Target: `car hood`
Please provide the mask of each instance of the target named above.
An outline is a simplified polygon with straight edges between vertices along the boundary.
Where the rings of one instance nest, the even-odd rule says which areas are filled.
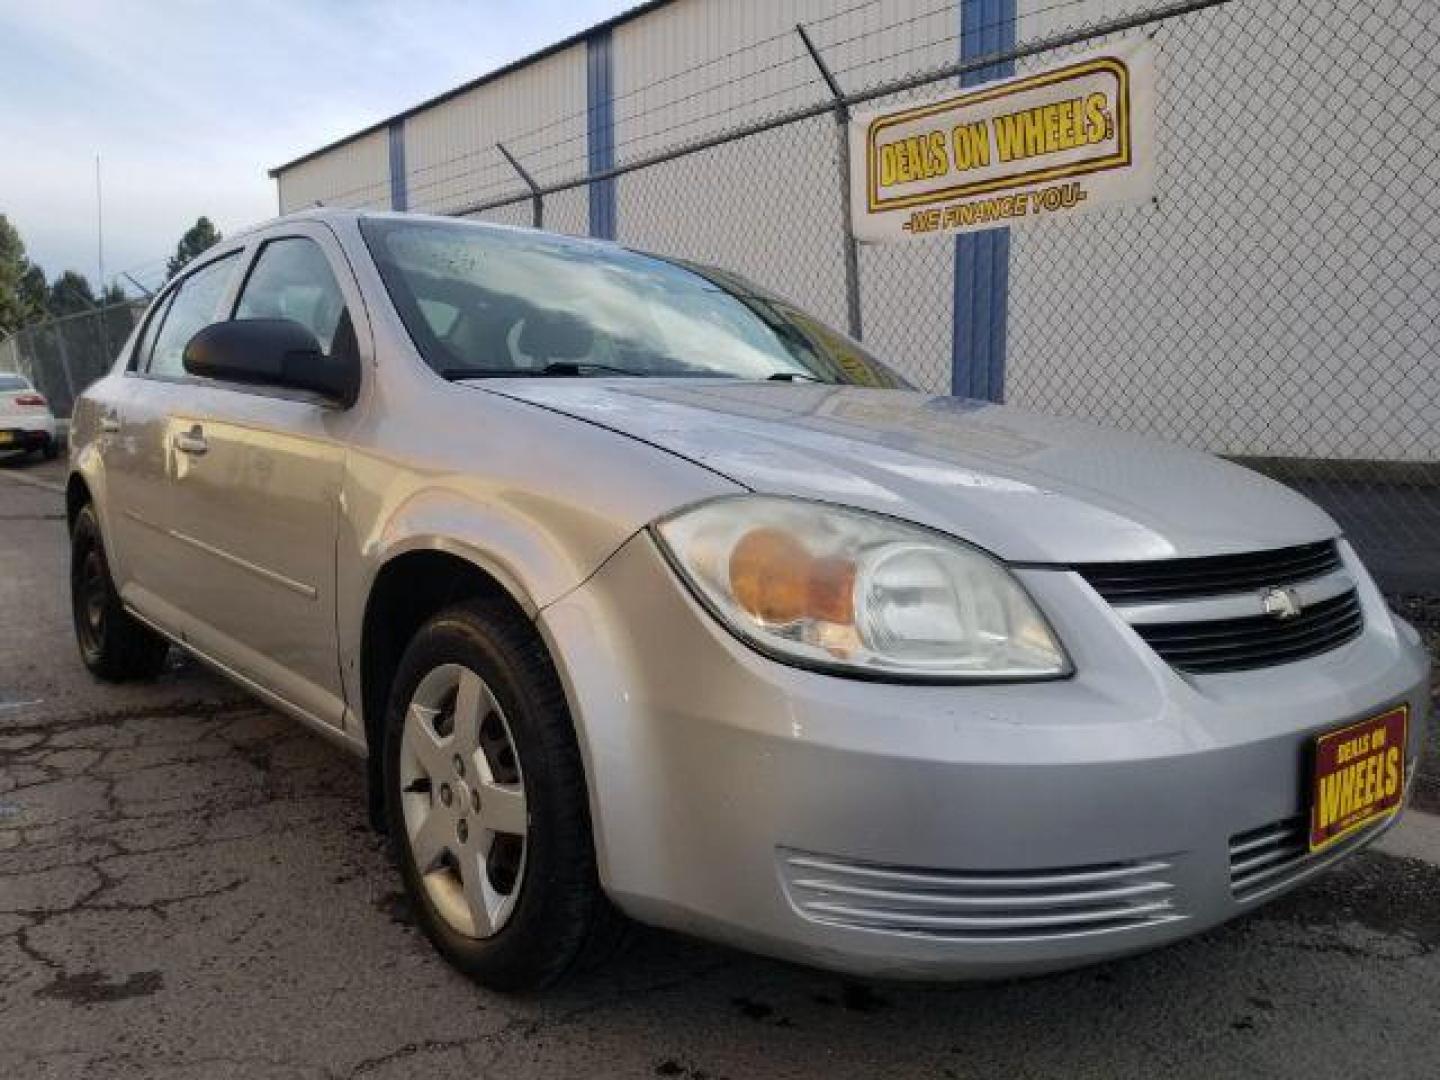
[[[487,380],[482,388],[596,424],[675,453],[757,492],[824,500],[893,515],[961,537],[1011,561],[1058,563],[1132,560],[1233,553],[1299,544],[1339,535],[1335,522],[1306,499],[1265,477],[1213,457],[1136,435],[984,402],[918,393],[811,384],[662,380]]]

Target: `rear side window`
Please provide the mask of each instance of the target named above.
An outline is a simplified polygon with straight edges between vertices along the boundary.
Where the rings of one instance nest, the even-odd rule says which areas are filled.
[[[170,300],[148,353],[142,353],[139,359],[146,372],[157,375],[181,376],[185,374],[182,361],[184,347],[199,330],[216,321],[219,304],[226,293],[238,263],[237,252],[212,263],[185,279]],[[147,327],[146,337],[151,336]]]
[[[175,293],[168,294],[157,304],[146,325],[136,348],[131,367],[137,370],[145,370],[153,353],[155,340]]]
[[[326,355],[332,355],[350,346],[351,330],[344,298],[321,248],[315,241],[301,236],[274,240],[265,244],[244,286],[235,314],[236,319],[287,319],[300,323],[312,332]]]
[[[31,388],[24,378],[16,375],[4,374],[0,374],[0,392],[24,391]]]

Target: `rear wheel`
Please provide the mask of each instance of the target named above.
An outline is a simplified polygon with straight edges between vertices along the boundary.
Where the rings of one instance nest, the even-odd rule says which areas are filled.
[[[421,628],[403,657],[392,691],[384,750],[388,822],[395,855],[422,929],[449,962],[490,988],[512,991],[534,990],[558,980],[619,923],[598,884],[583,773],[573,727],[555,671],[533,628],[520,615],[467,603],[440,613]]]
[[[78,512],[71,536],[71,574],[72,616],[82,660],[92,673],[108,682],[152,678],[162,670],[168,653],[168,642],[125,612],[111,578],[97,519],[92,506],[86,505]]]
[[[42,451],[42,455],[45,460],[55,460],[59,454],[59,445],[57,440],[53,435],[43,444]]]

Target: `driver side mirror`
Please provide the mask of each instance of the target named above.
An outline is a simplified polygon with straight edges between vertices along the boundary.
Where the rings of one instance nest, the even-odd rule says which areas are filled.
[[[211,324],[194,335],[184,348],[182,362],[189,374],[224,381],[314,392],[347,409],[358,397],[361,380],[361,364],[353,348],[340,350],[340,355],[326,356],[311,330],[292,319],[238,319]]]

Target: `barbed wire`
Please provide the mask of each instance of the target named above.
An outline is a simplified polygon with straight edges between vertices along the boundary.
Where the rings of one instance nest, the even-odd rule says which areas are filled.
[[[502,160],[474,172],[462,170],[417,186],[406,184],[413,208],[426,210],[441,209],[459,199],[482,201],[488,194],[505,192],[528,198],[528,191],[516,184],[510,165]],[[712,84],[642,111],[614,118],[617,128],[737,86],[784,67],[801,63],[806,68],[803,79],[744,101],[748,112],[756,105],[811,88],[823,90],[823,83],[793,30],[760,41],[790,40],[802,51],[737,78]],[[582,132],[525,151],[526,165],[537,178],[548,179],[554,174],[588,165],[588,151],[559,161],[542,161],[543,155],[555,149],[588,140],[588,132]],[[666,137],[736,111],[730,105],[647,132],[632,139],[631,150],[662,141]],[[500,174],[503,178],[494,184],[469,184],[436,200],[413,201],[418,193],[453,187],[471,176]],[[935,15],[945,9],[933,8],[923,13],[880,26],[871,33],[876,36]],[[1060,0],[1045,7],[1027,12],[1023,19],[1081,4],[1086,0]],[[936,43],[898,51],[843,70],[852,71],[860,67],[887,62],[922,48]],[[977,33],[1021,20],[1003,19],[975,25],[970,32]],[[468,158],[495,152],[492,146],[469,151]],[[961,34],[949,35],[945,42],[959,42]],[[504,140],[513,149],[518,137],[510,136]],[[841,43],[857,40],[858,36],[841,39]]]
[[[758,39],[687,68],[670,73],[610,98],[616,129],[705,97],[733,89],[786,66],[805,65],[805,78],[745,103],[750,105],[821,84],[793,28]],[[489,192],[520,190],[505,174],[513,171],[504,159],[491,161],[479,168],[456,171],[416,183],[413,179],[454,164],[497,154],[492,144],[406,169],[406,191],[412,206],[430,208],[444,206],[454,197],[480,198]],[[710,83],[680,96],[628,113],[616,108],[618,104],[737,57],[748,55],[777,42],[790,42],[797,52],[736,77]],[[518,133],[496,136],[522,157],[533,175],[547,180],[560,171],[588,163],[588,153],[580,153],[555,161],[544,160],[552,151],[588,141],[589,131],[579,131],[536,147],[525,142],[537,135],[593,114],[596,106],[587,106]],[[975,23],[939,41],[899,50],[838,70],[847,73],[888,62],[938,44],[957,43],[970,36],[1031,21],[1053,12],[1082,6],[1088,0],[1057,0],[1012,16]],[[839,39],[819,41],[823,49],[836,49],[860,40],[877,38],[944,14],[955,14],[954,3],[945,3]],[[649,132],[635,140],[649,142],[726,114],[730,109],[722,108]],[[323,197],[328,205],[337,205],[359,194],[391,190],[387,177]],[[881,0],[866,0],[806,21],[810,32],[854,12],[877,7]],[[503,181],[492,185],[470,183],[458,195],[450,194],[432,203],[424,194],[455,186],[459,181],[498,175]]]

